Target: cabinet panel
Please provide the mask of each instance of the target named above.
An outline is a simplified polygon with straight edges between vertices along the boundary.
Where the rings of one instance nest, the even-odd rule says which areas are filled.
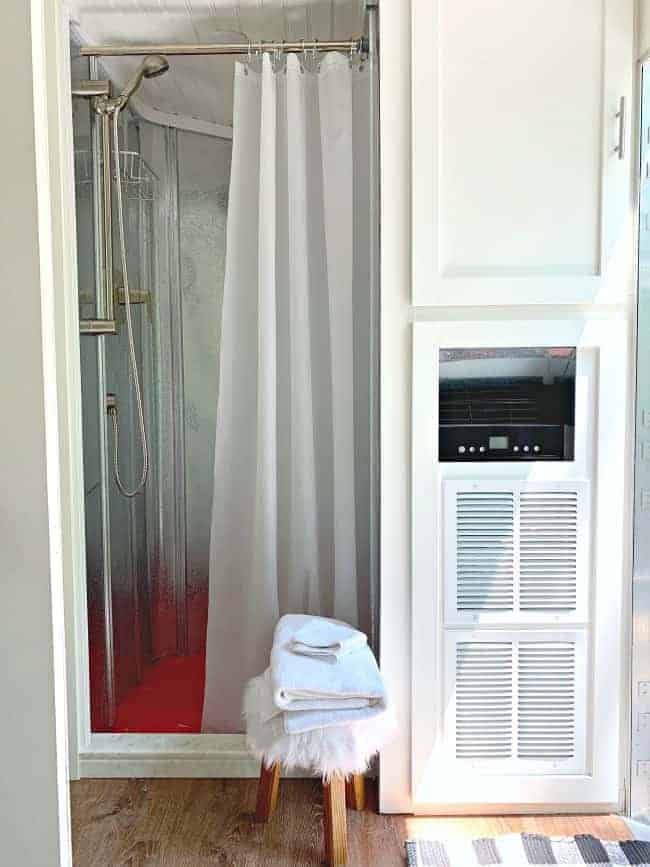
[[[615,300],[627,291],[631,265],[629,200],[630,196],[629,125],[632,70],[632,3],[628,0],[574,0],[570,3],[505,0],[497,3],[415,0],[413,7],[413,271],[415,304],[489,304],[572,303]],[[624,118],[616,117],[624,97]],[[622,154],[617,148],[622,130]]]
[[[413,328],[412,501],[412,765],[412,810],[432,814],[559,810],[567,806],[612,809],[619,800],[622,677],[622,607],[625,566],[624,535],[627,507],[623,478],[626,435],[626,367],[627,325],[621,317],[564,319],[415,322]],[[569,461],[440,462],[438,454],[438,402],[441,353],[448,349],[516,346],[576,346],[575,457]]]

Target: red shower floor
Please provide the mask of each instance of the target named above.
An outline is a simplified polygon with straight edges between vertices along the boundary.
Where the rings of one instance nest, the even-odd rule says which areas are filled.
[[[142,683],[130,690],[118,707],[113,732],[152,733],[200,733],[203,702],[205,666],[205,653],[198,653],[182,657],[169,656],[145,667]]]

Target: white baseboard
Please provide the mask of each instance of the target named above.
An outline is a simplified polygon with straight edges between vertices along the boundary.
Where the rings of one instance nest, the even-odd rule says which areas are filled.
[[[601,814],[606,815],[618,812],[618,804],[609,802],[603,803],[590,802],[592,803],[534,803],[530,804],[512,803],[487,803],[445,804],[435,803],[430,805],[424,804],[417,804],[409,811],[416,817],[458,816],[478,816],[537,815],[570,815]]]
[[[78,756],[79,778],[121,778],[132,777],[155,778],[250,778],[259,776],[260,762],[247,751],[244,735],[226,735],[204,734],[184,735],[128,734],[93,734]]]
[[[79,778],[256,778],[260,771],[260,763],[252,757],[233,757],[220,755],[202,758],[188,756],[178,757],[130,756],[114,757],[88,754],[79,756]]]

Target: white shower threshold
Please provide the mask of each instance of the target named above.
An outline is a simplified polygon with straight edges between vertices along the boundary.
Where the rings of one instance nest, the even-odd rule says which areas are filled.
[[[242,778],[259,776],[260,763],[247,749],[244,734],[102,734],[90,734],[85,745],[80,749],[78,770],[81,778],[163,777],[176,778]]]

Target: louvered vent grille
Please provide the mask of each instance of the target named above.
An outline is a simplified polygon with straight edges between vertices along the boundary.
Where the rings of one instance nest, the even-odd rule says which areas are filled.
[[[456,505],[457,537],[457,610],[477,610],[512,611],[514,602],[514,495],[511,491],[458,492]]]
[[[508,758],[512,756],[512,697],[513,649],[511,643],[487,643],[459,642],[456,646],[456,757],[466,759],[485,759]]]
[[[519,642],[518,678],[518,757],[524,759],[567,759],[573,757],[575,752],[575,646],[569,642]]]
[[[520,492],[520,610],[534,610],[573,611],[576,607],[578,511],[578,497],[576,491]]]

